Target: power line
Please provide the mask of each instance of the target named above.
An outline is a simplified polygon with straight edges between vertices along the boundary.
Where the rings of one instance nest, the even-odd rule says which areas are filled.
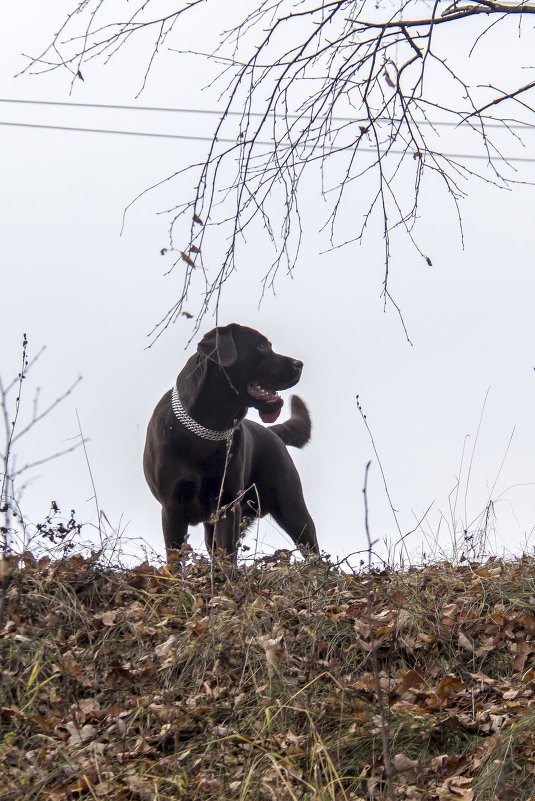
[[[0,103],[33,104],[38,105],[57,106],[79,108],[91,108],[121,110],[131,110],[149,112],[163,112],[214,115],[222,113],[215,109],[197,109],[144,106],[134,106],[115,104],[91,103],[86,103],[66,101],[33,100],[23,99],[18,99],[0,98]],[[233,111],[228,114],[239,115],[242,113]],[[262,116],[258,113],[251,113],[251,116]]]
[[[189,140],[206,141],[212,141],[213,137],[207,136],[197,136],[177,134],[171,134],[151,132],[145,132],[124,130],[104,129],[90,128],[70,126],[63,126],[33,123],[29,123],[6,121],[0,121],[0,126],[8,126],[52,130],[89,133],[114,134],[128,136],[135,136]],[[218,141],[237,144],[235,140],[227,139],[218,139]],[[261,143],[265,145],[270,143]]]
[[[0,121],[0,126],[17,127],[36,129],[55,130],[59,131],[118,135],[198,141],[212,142],[214,137],[186,134],[175,134],[108,129],[89,128],[74,126],[61,126],[45,124],[4,121]],[[489,161],[488,156],[483,154],[453,153],[444,153],[440,156],[449,159],[472,159]],[[535,158],[530,157],[504,156],[503,160],[508,162],[535,163]],[[383,149],[378,152],[400,155],[410,152],[410,147],[405,150],[390,148],[387,151]],[[241,142],[228,138],[218,138],[217,142],[225,144],[232,144],[238,146]],[[361,148],[359,152],[376,154],[377,150],[373,148]],[[273,147],[274,142],[256,141],[255,143],[262,146]],[[343,147],[328,146],[324,149],[333,151],[338,149],[343,151]]]
[[[54,106],[78,108],[83,108],[151,112],[174,113],[222,116],[223,111],[215,109],[202,109],[123,105],[119,104],[88,103],[65,101],[35,100],[12,98],[0,98],[0,103],[7,103],[31,105]],[[512,130],[531,130],[533,126],[527,123],[503,122],[485,123],[485,127],[501,129],[505,127]],[[423,120],[417,124],[435,127],[458,127],[460,123],[453,121],[443,121]],[[333,116],[328,119],[337,122],[344,122],[362,124],[368,123],[368,119],[361,119],[353,117],[339,116]],[[226,116],[234,116],[243,117],[244,112],[230,110],[225,112]],[[285,113],[285,118],[292,119],[302,119],[303,115],[292,113]],[[250,117],[263,117],[265,113],[250,111],[245,116]]]

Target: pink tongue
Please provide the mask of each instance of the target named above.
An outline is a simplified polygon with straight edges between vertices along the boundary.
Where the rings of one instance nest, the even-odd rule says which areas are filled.
[[[261,420],[265,423],[274,423],[280,415],[280,409],[272,412],[260,411],[259,409],[259,413]]]

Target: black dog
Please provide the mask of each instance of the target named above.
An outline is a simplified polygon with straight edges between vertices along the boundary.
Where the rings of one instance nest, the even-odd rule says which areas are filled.
[[[256,407],[263,422],[274,423],[284,402],[276,391],[293,387],[301,376],[302,362],[274,353],[268,340],[255,330],[234,323],[208,332],[178,376],[175,387],[166,393],[156,407],[148,427],[144,456],[144,472],[151,491],[162,505],[162,526],[167,550],[179,548],[185,541],[189,524],[204,523],[206,544],[209,551],[218,548],[235,557],[240,537],[249,521],[269,513],[303,551],[319,552],[314,524],[304,502],[300,478],[284,445],[302,447],[310,438],[311,423],[305,404],[295,395],[292,399],[292,416],[287,422],[266,428],[244,418],[248,407]]]

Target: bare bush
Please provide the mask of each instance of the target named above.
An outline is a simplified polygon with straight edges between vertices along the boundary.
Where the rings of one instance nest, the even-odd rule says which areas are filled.
[[[52,402],[41,409],[40,400],[41,387],[37,387],[34,391],[31,413],[23,422],[19,419],[25,383],[29,372],[43,354],[45,347],[41,348],[34,357],[30,358],[28,352],[28,339],[24,333],[22,345],[20,372],[10,381],[4,382],[0,374],[0,415],[3,421],[4,441],[0,451],[0,515],[2,515],[0,550],[6,553],[18,533],[23,539],[18,545],[24,547],[24,521],[20,506],[20,502],[26,488],[25,477],[36,468],[74,451],[83,444],[82,438],[67,447],[52,453],[20,463],[17,458],[17,444],[26,437],[65,400],[69,397],[81,380],[81,375],[61,394]],[[64,527],[63,522],[58,529],[57,521],[51,519],[60,511],[53,500],[50,514],[46,518],[43,530],[60,538]],[[70,533],[74,528],[79,532],[79,528],[73,519],[75,512],[71,511],[70,523],[66,523]]]

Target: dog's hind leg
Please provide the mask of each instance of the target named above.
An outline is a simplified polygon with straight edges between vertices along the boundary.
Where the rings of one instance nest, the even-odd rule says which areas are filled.
[[[300,479],[295,467],[293,463],[287,465],[285,485],[279,487],[271,502],[269,510],[277,523],[288,534],[303,553],[312,552],[319,555],[319,548],[316,536],[315,526],[306,506],[303,495]]]
[[[319,547],[317,542],[315,526],[313,521],[305,506],[298,503],[296,498],[295,503],[283,510],[281,508],[272,514],[276,521],[292,539],[305,556],[308,551],[319,555]]]

